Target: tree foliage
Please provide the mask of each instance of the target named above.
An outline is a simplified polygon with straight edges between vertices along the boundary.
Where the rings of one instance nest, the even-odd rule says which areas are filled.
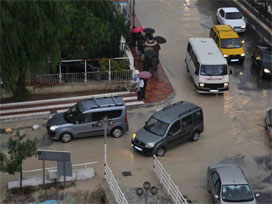
[[[10,174],[15,174],[16,172],[20,172],[20,186],[22,189],[22,165],[23,161],[30,157],[38,155],[37,154],[37,146],[36,148],[37,143],[37,139],[32,140],[28,139],[24,141],[25,135],[20,136],[17,132],[15,137],[10,137],[8,141],[8,150],[9,158],[7,158],[7,157],[4,153],[0,152],[0,171],[9,173]]]

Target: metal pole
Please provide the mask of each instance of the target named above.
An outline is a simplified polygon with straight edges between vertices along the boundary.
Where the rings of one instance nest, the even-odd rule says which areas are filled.
[[[87,82],[87,61],[85,59],[85,67],[84,78],[84,82]]]
[[[45,188],[45,161],[44,154],[46,153],[42,152],[43,157],[42,155],[43,159],[43,185]]]
[[[64,153],[64,163],[63,161],[64,167],[63,165],[64,171],[64,189],[66,186],[66,153]]]
[[[133,15],[132,13],[133,21],[133,26],[135,26],[135,0],[133,0]]]
[[[63,82],[62,81],[62,77],[61,68],[61,63],[59,66],[59,83]]]
[[[107,122],[104,122],[104,164],[106,164],[107,160],[107,155],[106,157],[107,153]]]
[[[111,60],[109,58],[109,75],[108,80],[111,81]]]

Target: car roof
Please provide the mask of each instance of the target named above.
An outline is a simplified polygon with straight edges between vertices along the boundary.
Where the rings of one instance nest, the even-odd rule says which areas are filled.
[[[224,165],[218,166],[215,168],[219,175],[221,180],[221,184],[223,185],[236,184],[248,184],[248,183],[241,169],[236,165],[232,165],[228,164],[229,165]]]
[[[105,108],[109,108],[116,107],[125,106],[125,104],[123,100],[120,96],[110,96],[112,97],[108,97],[92,98],[80,101],[78,104],[78,106],[81,112],[84,112],[88,110],[94,109]]]
[[[239,12],[239,10],[235,7],[224,7],[220,8],[222,9],[226,12]]]
[[[219,34],[221,39],[234,38],[239,38],[238,34],[236,33],[230,25],[214,25],[213,27],[217,30]]]
[[[200,110],[202,109],[198,106],[192,103],[185,101],[181,101],[168,106],[167,106],[160,111],[157,112],[153,114],[153,117],[158,119],[169,124],[173,121],[185,114],[192,112],[193,111]]]

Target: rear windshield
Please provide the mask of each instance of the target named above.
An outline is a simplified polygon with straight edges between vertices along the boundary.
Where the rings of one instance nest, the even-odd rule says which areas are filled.
[[[167,131],[169,124],[159,120],[153,117],[151,117],[146,123],[146,125],[144,127],[145,130],[159,136],[164,136],[166,131]]]
[[[221,39],[221,48],[229,49],[236,48],[240,48],[241,46],[241,42],[239,38],[231,38],[229,39]]]
[[[228,12],[230,13],[226,13],[226,19],[242,19],[242,17],[240,13],[238,12]]]
[[[227,65],[201,65],[201,68],[200,75],[207,76],[220,76],[227,75]]]

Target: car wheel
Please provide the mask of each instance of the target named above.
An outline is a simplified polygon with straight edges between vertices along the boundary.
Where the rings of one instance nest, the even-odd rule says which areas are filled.
[[[69,143],[72,139],[72,135],[69,133],[63,133],[61,137],[61,141],[64,143]]]
[[[122,136],[123,132],[122,128],[119,127],[115,127],[112,131],[112,133],[111,133],[113,137],[118,138]]]
[[[166,147],[159,147],[159,148],[156,153],[157,156],[160,157],[164,156],[166,151],[165,148]]]
[[[197,130],[196,132],[194,132],[192,136],[192,140],[195,141],[199,140],[200,134]]]

